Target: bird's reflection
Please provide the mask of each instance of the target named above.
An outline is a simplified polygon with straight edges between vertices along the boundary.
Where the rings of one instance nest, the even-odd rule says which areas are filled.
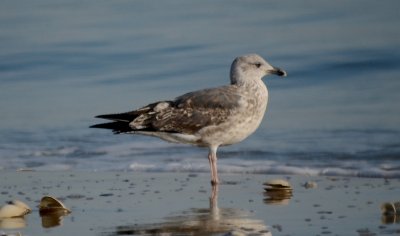
[[[218,185],[212,186],[212,187],[210,199],[210,204],[208,208],[195,208],[184,211],[176,215],[170,216],[165,218],[164,222],[154,224],[132,225],[118,226],[115,231],[110,233],[109,235],[206,235],[214,235],[218,234],[227,235],[259,235],[270,236],[272,235],[262,220],[250,219],[247,211],[231,208],[218,208]]]

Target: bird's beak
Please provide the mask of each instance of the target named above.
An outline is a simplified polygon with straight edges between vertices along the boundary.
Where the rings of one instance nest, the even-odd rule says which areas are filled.
[[[287,74],[286,71],[283,70],[277,67],[273,67],[272,69],[268,71],[270,74],[273,74],[284,77],[288,75]]]

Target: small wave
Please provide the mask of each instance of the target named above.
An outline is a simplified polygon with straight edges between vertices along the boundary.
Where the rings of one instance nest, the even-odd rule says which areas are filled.
[[[73,165],[65,164],[57,163],[59,164],[44,164],[40,166],[33,168],[31,168],[31,169],[39,171],[62,171],[71,170],[73,169]]]
[[[339,176],[358,177],[381,178],[400,178],[400,169],[389,170],[385,168],[379,168],[371,166],[364,166],[358,169],[335,166],[324,167],[312,166],[293,166],[272,162],[267,163],[263,162],[260,166],[260,163],[249,162],[247,163],[220,163],[218,166],[220,173],[249,174],[273,174],[319,176]],[[202,160],[199,162],[190,162],[186,161],[181,163],[175,162],[162,165],[163,164],[154,163],[150,164],[146,163],[135,162],[129,165],[129,170],[141,172],[199,172],[204,173],[209,172],[209,167],[206,160]]]
[[[90,157],[94,156],[103,155],[107,153],[104,151],[88,151],[82,148],[78,147],[58,147],[56,148],[48,148],[41,150],[39,150],[27,151],[20,155],[22,157],[61,157],[59,156],[66,157],[80,158],[83,157]]]
[[[228,148],[221,148],[218,154],[219,159],[218,168],[221,173],[285,174],[305,175],[346,176],[389,178],[400,178],[400,147],[399,142],[400,132],[396,131],[374,130],[359,131],[347,130],[343,131],[267,134],[271,136],[261,136],[243,145],[239,144]],[[63,133],[59,134],[51,132],[51,136],[34,133],[20,133],[14,132],[11,140],[3,139],[4,143],[0,147],[0,169],[8,169],[31,168],[39,170],[83,170],[153,172],[210,172],[207,157],[207,150],[179,144],[170,144],[157,139],[139,136],[107,136],[83,134],[71,134],[67,136]],[[92,142],[82,142],[82,139],[88,139]]]

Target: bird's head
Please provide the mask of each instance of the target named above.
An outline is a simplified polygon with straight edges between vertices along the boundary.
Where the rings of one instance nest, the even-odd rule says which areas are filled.
[[[238,84],[245,83],[249,80],[261,80],[265,76],[270,74],[274,74],[280,76],[286,76],[287,74],[285,71],[277,67],[272,66],[265,60],[260,56],[256,54],[251,54],[247,55],[241,56],[235,59],[232,64],[230,74],[231,84]]]

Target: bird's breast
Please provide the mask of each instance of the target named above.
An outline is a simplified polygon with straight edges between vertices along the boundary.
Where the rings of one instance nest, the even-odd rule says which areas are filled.
[[[262,120],[266,110],[268,101],[268,91],[265,85],[263,83],[254,85],[250,89],[246,88],[242,93],[242,98],[237,108],[225,122],[216,126],[207,127],[200,131],[203,142],[215,145],[231,145],[242,141],[254,132],[259,126]]]

